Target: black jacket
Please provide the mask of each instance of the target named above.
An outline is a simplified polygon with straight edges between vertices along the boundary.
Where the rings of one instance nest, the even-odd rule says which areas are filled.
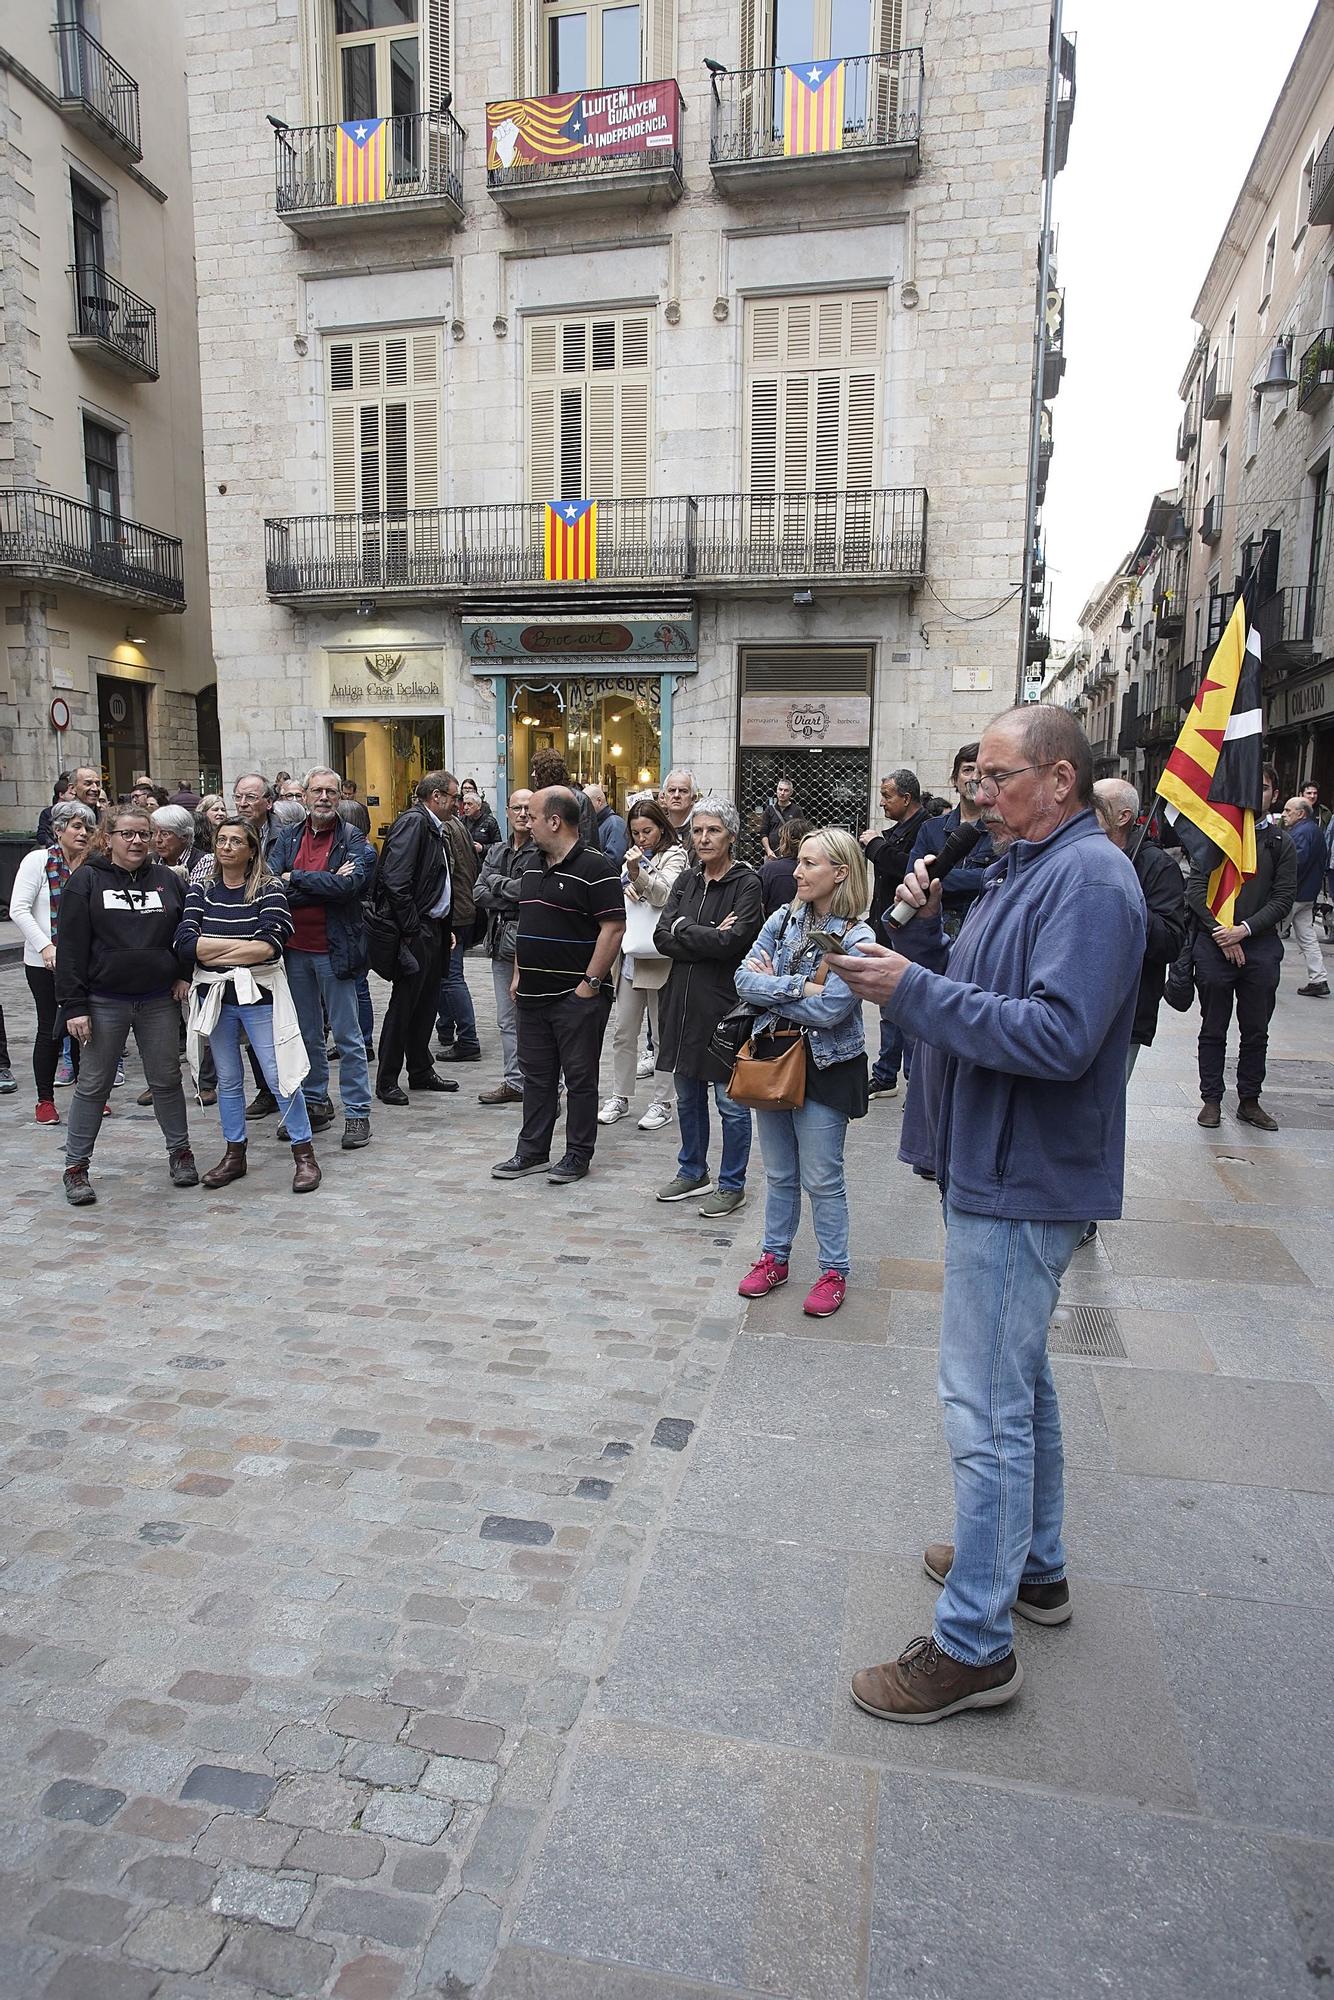
[[[468,938],[462,934],[471,930],[476,910],[474,889],[479,867],[476,849],[466,823],[456,814],[445,822],[444,840],[451,876],[451,893],[450,926],[467,944]]]
[[[391,826],[378,857],[369,900],[374,909],[391,919],[403,939],[411,939],[444,892],[446,860],[442,831],[424,805],[417,803],[405,810]]]
[[[1296,897],[1297,853],[1288,834],[1273,824],[1256,828],[1257,873],[1243,884],[1235,903],[1235,921],[1248,923],[1252,935],[1242,942],[1246,958],[1272,962],[1283,955],[1277,926],[1289,915]],[[1216,922],[1207,904],[1209,878],[1218,857],[1217,850],[1211,863],[1193,865],[1186,891],[1187,904],[1198,925],[1195,943],[1195,964],[1201,977],[1219,976],[1224,960],[1211,934]]]
[[[270,855],[270,865],[275,875],[291,874],[285,886],[291,909],[319,904],[324,908],[329,964],[336,979],[355,978],[365,971],[369,962],[362,903],[375,867],[375,852],[359,830],[340,815],[335,823],[334,837],[326,870],[294,870],[293,866],[306,830],[305,822],[281,830]],[[350,860],[355,866],[355,874],[343,877],[337,871]]]
[[[485,858],[475,889],[476,906],[488,916],[487,946],[490,957],[512,962],[515,956],[520,890],[523,873],[533,859],[531,840],[527,839],[520,846],[512,839],[492,844]]]
[[[1136,852],[1133,863],[1145,900],[1147,912],[1146,945],[1131,1036],[1132,1042],[1148,1046],[1153,1042],[1168,968],[1185,944],[1188,928],[1184,882],[1177,863],[1146,837]]]
[[[93,854],[71,876],[62,893],[57,936],[56,995],[62,1019],[86,1013],[91,993],[138,995],[165,991],[182,976],[171,945],[183,913],[185,889],[179,874],[153,860],[136,871],[123,870],[107,858]]]
[[[905,820],[893,824],[865,846],[865,855],[872,870],[873,882],[868,920],[880,937],[879,921],[886,910],[892,907],[897,890],[907,874],[912,849],[927,817],[921,805]]]
[[[710,882],[699,865],[688,867],[677,877],[654,933],[655,950],[674,963],[659,1000],[657,1069],[718,1082],[727,1081],[726,1073],[709,1053],[709,1043],[717,1023],[736,1004],[735,969],[759,935],[765,918],[758,875],[744,863],[736,862],[719,881]],[[717,927],[733,912],[737,921],[725,932]]]

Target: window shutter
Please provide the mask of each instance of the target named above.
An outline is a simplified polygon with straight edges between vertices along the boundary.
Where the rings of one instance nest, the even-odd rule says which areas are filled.
[[[648,497],[650,478],[649,455],[649,386],[647,382],[624,382],[620,392],[619,496],[626,499]]]
[[[378,389],[381,385],[382,342],[377,338],[368,338],[357,342],[357,386],[359,390]]]
[[[752,493],[766,494],[777,491],[777,446],[779,385],[776,377],[753,376],[749,386],[748,414],[748,437],[746,487]]]
[[[582,387],[563,387],[559,394],[559,482],[556,497],[578,499],[584,497],[584,393]]]
[[[675,47],[675,0],[649,0],[644,57],[644,81],[665,81],[674,77],[676,56]]]
[[[870,489],[876,484],[876,466],[878,377],[871,373],[855,372],[848,377],[845,421],[846,433],[845,469],[842,484],[849,489]]]
[[[559,496],[557,490],[555,438],[555,390],[551,385],[529,385],[528,491],[530,500],[541,503]]]
[[[383,416],[384,448],[384,512],[394,514],[406,513],[409,503],[408,439],[408,406],[402,402],[392,402],[385,405]]]
[[[884,295],[867,293],[759,302],[748,313],[747,484],[750,492],[833,493],[846,488],[869,489],[876,477],[880,378],[878,364],[883,349]]]
[[[382,510],[381,463],[381,411],[378,404],[362,404],[357,406],[357,424],[359,512],[375,514]]]
[[[412,443],[410,504],[415,509],[436,508],[439,504],[439,405],[436,396],[415,397],[411,404]]]
[[[330,477],[334,511],[398,515],[415,508],[432,509],[440,504],[440,403],[439,399],[440,347],[438,331],[427,330],[330,341],[327,352]]]
[[[330,411],[330,448],[332,503],[334,512],[340,514],[357,512],[356,414],[351,405],[334,405]]]
[[[402,388],[408,385],[408,342],[406,336],[389,336],[384,341],[384,368],[383,379],[385,388]]]
[[[896,137],[905,80],[900,74],[900,62],[885,61],[880,64],[877,92],[877,133],[892,143]],[[876,47],[885,56],[897,55],[902,45],[902,0],[879,0],[879,31]]]
[[[330,87],[329,60],[326,33],[326,0],[302,0],[299,23],[303,117],[304,122],[311,124],[330,122],[336,114],[333,91]]]
[[[810,381],[804,374],[788,377],[784,385],[784,443],[781,487],[782,491],[801,492],[810,484],[808,473],[810,450]]]
[[[756,303],[748,315],[749,345],[749,359],[755,367],[776,366],[780,358],[783,310],[779,303]]]
[[[590,383],[587,393],[587,488],[571,496],[609,500],[617,497],[616,458],[616,385],[612,380]]]
[[[445,91],[449,89],[450,67],[450,0],[427,0],[427,62],[428,96],[424,109],[437,110]]]
[[[332,343],[328,353],[328,387],[335,392],[349,392],[355,387],[354,366],[354,351],[351,343]]]
[[[629,499],[647,497],[650,484],[651,387],[649,374],[650,318],[645,313],[530,321],[528,328],[529,492],[532,499],[564,498]]]
[[[532,41],[534,21],[534,0],[513,0],[512,10],[513,64],[513,90],[517,99],[529,95],[535,71],[532,52]]]
[[[838,375],[820,375],[815,381],[814,463],[812,484],[815,490],[825,492],[837,490],[842,484],[840,463],[842,434],[842,381]]]
[[[412,385],[434,384],[438,379],[438,357],[439,353],[438,336],[433,332],[415,334],[412,338]]]

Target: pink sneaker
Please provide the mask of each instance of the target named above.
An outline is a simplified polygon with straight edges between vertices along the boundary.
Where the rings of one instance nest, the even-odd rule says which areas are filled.
[[[764,1252],[737,1288],[739,1295],[746,1298],[761,1298],[788,1281],[788,1265],[776,1259],[771,1253]]]
[[[827,1271],[821,1276],[804,1301],[803,1310],[808,1317],[828,1317],[837,1312],[843,1304],[846,1292],[846,1279],[837,1272]]]

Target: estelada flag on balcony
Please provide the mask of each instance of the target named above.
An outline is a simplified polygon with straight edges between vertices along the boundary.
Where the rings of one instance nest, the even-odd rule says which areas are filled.
[[[783,151],[786,157],[803,156],[843,149],[845,76],[844,63],[816,61],[784,69]]]
[[[1255,815],[1262,809],[1262,728],[1260,639],[1251,622],[1245,591],[1241,592],[1157,787],[1168,817],[1192,863],[1209,868],[1208,907],[1221,925],[1233,924],[1238,890],[1256,871]]]
[[[595,580],[597,575],[597,521],[598,503],[594,500],[560,500],[547,503],[545,511],[544,576],[547,581]]]
[[[336,130],[335,188],[335,205],[344,206],[378,202],[385,199],[386,171],[386,131],[388,119],[378,118],[341,123]]]

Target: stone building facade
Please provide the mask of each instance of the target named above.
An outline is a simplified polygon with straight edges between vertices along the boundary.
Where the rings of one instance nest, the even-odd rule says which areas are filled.
[[[199,780],[218,757],[209,618],[184,57],[177,10],[138,0],[109,9],[104,32],[94,3],[8,1],[0,10],[0,297],[4,331],[0,376],[0,591],[5,640],[0,660],[0,832],[31,833],[60,767],[98,765],[113,796],[144,768],[166,783]]]
[[[390,818],[419,769],[441,760],[502,794],[543,744],[620,800],[677,762],[756,808],[785,768],[818,816],[863,825],[880,768],[907,761],[941,784],[958,743],[1015,696],[1034,381],[1035,285],[1051,28],[1050,6],[974,0],[948,12],[872,0],[854,27],[824,0],[651,0],[626,8],[573,0],[448,11],[441,0],[251,0],[242,33],[214,8],[186,6],[210,560],[224,762],[267,769],[331,757]],[[573,555],[549,502],[596,505],[597,577],[560,577]]]

